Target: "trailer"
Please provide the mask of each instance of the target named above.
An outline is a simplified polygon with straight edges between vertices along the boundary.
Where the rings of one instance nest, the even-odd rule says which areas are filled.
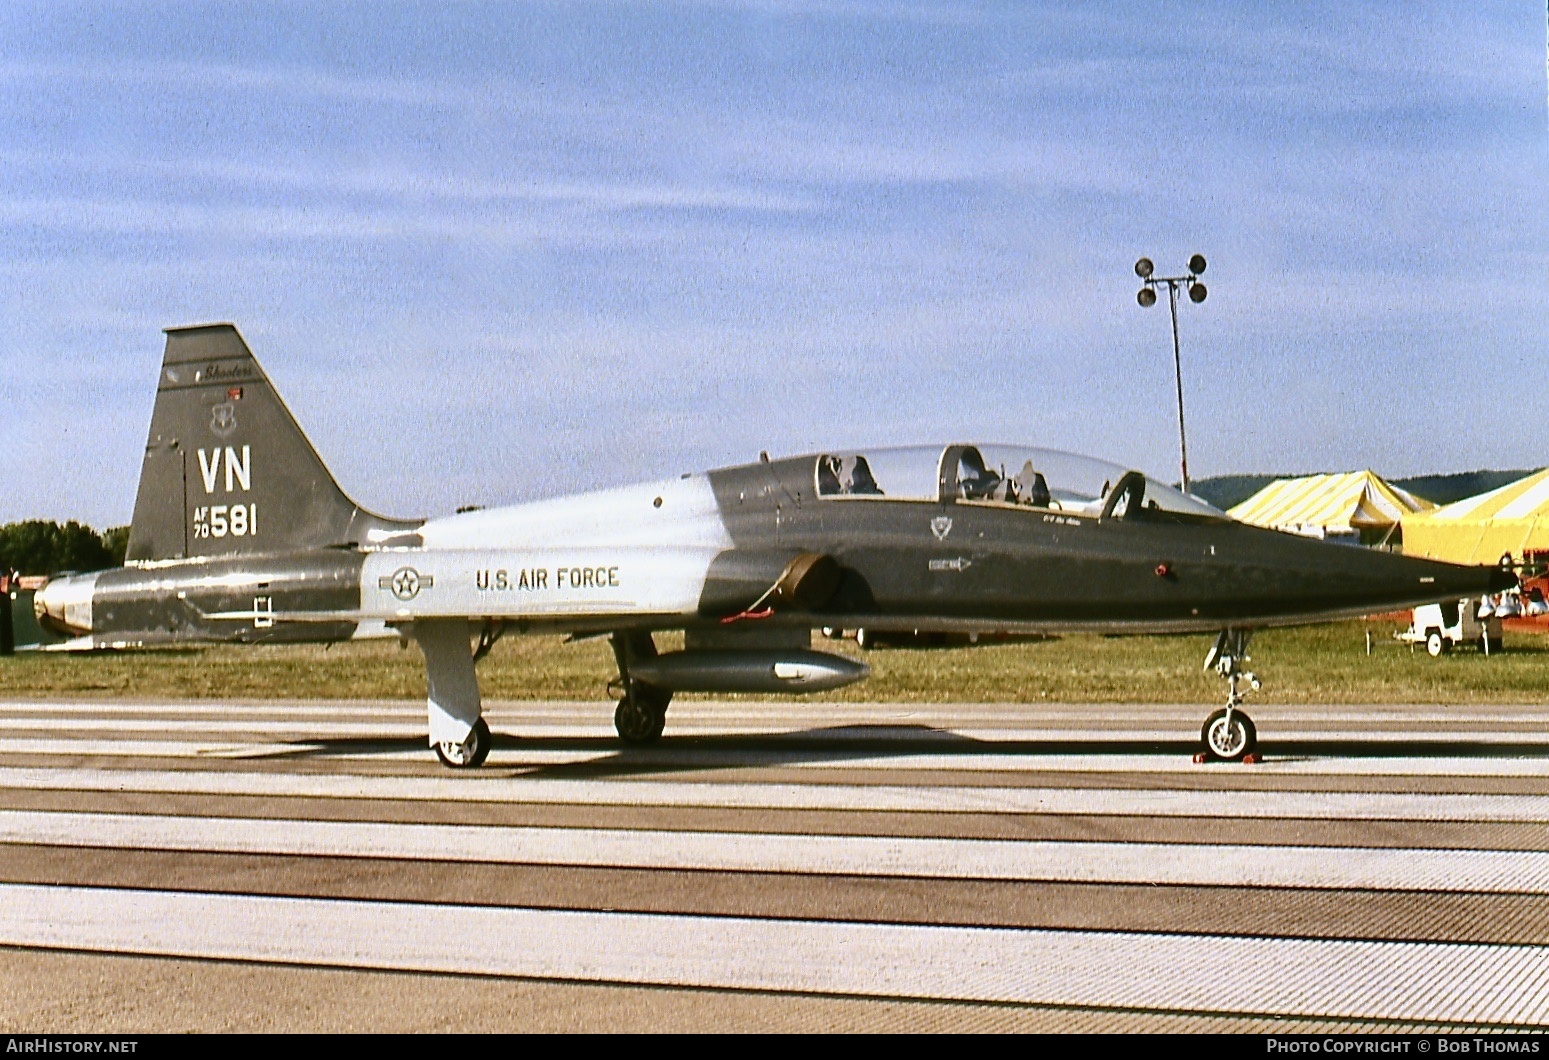
[[[1474,644],[1487,656],[1502,649],[1502,624],[1491,608],[1486,618],[1479,617],[1482,601],[1470,599],[1418,606],[1413,609],[1411,627],[1395,634],[1397,639],[1413,646],[1423,645],[1428,655],[1435,657],[1451,651],[1453,647],[1463,644]]]

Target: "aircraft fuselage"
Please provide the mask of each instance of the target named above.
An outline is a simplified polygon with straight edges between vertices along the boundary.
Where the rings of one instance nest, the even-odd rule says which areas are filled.
[[[818,496],[811,456],[737,467],[669,481],[454,516],[422,524],[411,547],[322,549],[167,561],[54,581],[38,597],[39,612],[53,628],[108,646],[199,640],[240,642],[331,641],[387,633],[390,627],[423,618],[457,616],[509,622],[518,631],[584,632],[718,626],[756,601],[794,556],[812,552],[833,558],[841,573],[836,590],[820,608],[737,620],[739,624],[994,632],[1182,632],[1288,624],[1395,609],[1430,600],[1492,591],[1498,573],[1317,541],[1216,518],[1143,507],[1122,516],[939,496],[935,501]]]

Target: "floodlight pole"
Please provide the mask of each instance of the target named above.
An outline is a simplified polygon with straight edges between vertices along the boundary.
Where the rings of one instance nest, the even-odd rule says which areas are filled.
[[[1141,307],[1149,307],[1156,302],[1155,286],[1165,283],[1168,289],[1173,342],[1180,443],[1181,488],[1186,495],[1189,491],[1183,392],[1181,376],[1181,359],[1177,312],[1180,284],[1187,288],[1191,302],[1204,302],[1207,292],[1205,285],[1198,280],[1198,274],[1205,272],[1206,264],[1204,257],[1196,254],[1189,261],[1190,272],[1186,276],[1172,277],[1155,277],[1153,263],[1146,257],[1136,262],[1135,273],[1145,282],[1137,298]]]
[[[1176,281],[1168,279],[1169,298],[1174,352],[1180,443],[1181,483],[1183,492],[1187,494],[1189,490],[1189,479],[1187,465],[1183,393],[1181,378],[1181,359],[1177,318],[1178,286]]]

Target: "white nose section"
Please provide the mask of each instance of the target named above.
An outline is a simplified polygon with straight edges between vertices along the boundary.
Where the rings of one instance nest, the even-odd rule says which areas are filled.
[[[63,577],[49,581],[34,596],[34,610],[40,624],[58,633],[66,635],[84,635],[92,631],[92,607],[94,588],[98,576],[96,573]]]

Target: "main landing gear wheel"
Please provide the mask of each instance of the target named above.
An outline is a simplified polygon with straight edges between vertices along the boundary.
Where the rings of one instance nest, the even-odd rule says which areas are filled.
[[[1240,761],[1254,750],[1256,743],[1256,728],[1247,714],[1238,709],[1222,709],[1210,714],[1202,728],[1202,737],[1208,757],[1220,761]]]
[[[491,748],[492,738],[487,722],[481,717],[474,725],[466,740],[461,743],[453,743],[449,741],[438,742],[435,746],[436,753],[444,765],[451,768],[477,768],[485,762]]]
[[[654,696],[637,693],[620,698],[614,717],[616,732],[625,743],[640,745],[652,743],[659,739],[664,729],[669,695]]]

